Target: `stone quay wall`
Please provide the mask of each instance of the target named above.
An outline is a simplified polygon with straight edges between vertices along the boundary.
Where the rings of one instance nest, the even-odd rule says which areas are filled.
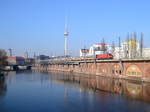
[[[44,71],[59,71],[75,73],[80,73],[85,75],[88,74],[97,76],[101,76],[115,78],[125,79],[132,80],[136,80],[146,82],[150,82],[150,60],[139,60],[131,61],[125,60],[127,61],[107,61],[89,62],[78,62],[78,64],[70,63],[50,63],[46,64],[42,63],[36,63],[34,67],[33,65],[33,69],[36,69]]]

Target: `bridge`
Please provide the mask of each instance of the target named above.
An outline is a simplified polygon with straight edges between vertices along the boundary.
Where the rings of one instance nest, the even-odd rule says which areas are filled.
[[[12,71],[25,70],[31,70],[32,69],[32,65],[7,65],[5,68],[6,72],[8,69],[8,71]]]

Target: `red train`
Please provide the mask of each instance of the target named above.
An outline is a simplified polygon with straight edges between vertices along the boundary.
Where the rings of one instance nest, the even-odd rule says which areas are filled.
[[[111,54],[98,54],[100,55],[96,55],[96,59],[113,59],[113,55]]]

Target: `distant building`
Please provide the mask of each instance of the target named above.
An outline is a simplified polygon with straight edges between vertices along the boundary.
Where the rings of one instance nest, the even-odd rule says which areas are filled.
[[[25,59],[29,58],[29,57],[27,50],[24,54],[24,58],[27,58]]]
[[[140,44],[138,42],[134,41],[128,41],[121,43],[121,46],[119,47],[115,47],[114,54],[113,54],[115,59],[117,59],[122,58],[120,59],[125,58],[129,59],[138,58],[142,58],[143,57],[144,58],[148,58],[149,57],[150,59],[150,48],[142,48],[142,57],[140,55]]]
[[[25,61],[24,57],[8,57],[7,60],[8,65],[25,65]]]
[[[87,57],[89,53],[89,49],[81,49],[80,52],[80,57]]]
[[[140,47],[139,49],[139,43],[135,41],[125,41],[127,42],[122,42],[120,47],[115,47],[115,50],[113,55],[115,56],[113,57],[117,59],[122,58],[135,58],[139,57],[139,51]]]
[[[8,49],[7,57],[8,55],[8,57],[12,57],[12,49],[10,49],[12,48]]]
[[[38,60],[47,60],[51,57],[44,55],[40,55],[35,58]]]
[[[121,43],[120,47],[114,47],[114,48],[108,44],[102,43],[95,44],[93,45],[88,49],[81,49],[80,52],[80,57],[95,57],[97,55],[102,54],[109,53],[113,55],[114,59],[125,59],[125,58],[127,59],[140,58],[150,58],[150,48],[142,48],[142,57],[141,57],[140,52],[140,45],[137,41],[131,40],[130,41],[126,41]]]
[[[100,54],[109,53],[110,49],[108,48],[110,48],[108,44],[104,43],[98,43],[93,45],[88,49],[81,49],[80,52],[80,57],[93,57]]]
[[[143,54],[142,52],[143,58],[150,58],[150,48],[143,48]]]
[[[33,65],[31,64],[35,63],[35,59],[33,58],[25,58],[25,64],[28,65]]]

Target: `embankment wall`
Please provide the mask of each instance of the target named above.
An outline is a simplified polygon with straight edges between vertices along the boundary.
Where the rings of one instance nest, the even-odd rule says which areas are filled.
[[[80,62],[77,64],[64,64],[60,63],[54,64],[40,64],[42,63],[34,64],[36,65],[32,68],[34,69],[50,71],[58,71],[69,72],[85,74],[85,75],[88,74],[108,77],[117,78],[133,80],[138,80],[148,82],[150,82],[150,61],[114,61],[107,61],[109,62],[105,61],[107,62]]]

